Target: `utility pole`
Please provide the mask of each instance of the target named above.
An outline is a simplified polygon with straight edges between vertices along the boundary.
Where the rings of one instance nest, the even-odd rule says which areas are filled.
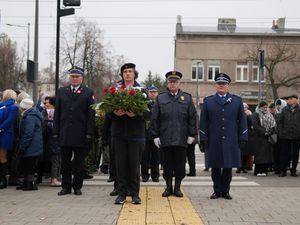
[[[34,70],[33,81],[34,79],[33,86],[33,91],[32,98],[33,96],[33,101],[36,102],[38,98],[37,95],[37,91],[38,73],[38,49],[39,27],[39,0],[36,0],[35,9],[35,24],[34,41]]]
[[[59,86],[59,59],[60,41],[60,17],[71,15],[76,13],[75,12],[74,8],[62,9],[60,8],[61,2],[60,0],[57,0],[57,17],[56,42],[56,64],[55,83],[55,92],[57,95],[57,91]],[[78,4],[75,5],[76,2],[77,4],[79,1],[79,6],[80,5],[80,1],[76,0],[78,1],[68,1],[64,0],[65,7],[66,6],[78,6]],[[73,4],[72,3],[72,2],[75,3]]]
[[[258,61],[259,69],[258,86],[258,104],[262,99],[262,79],[264,75],[264,50],[260,49],[258,51]]]

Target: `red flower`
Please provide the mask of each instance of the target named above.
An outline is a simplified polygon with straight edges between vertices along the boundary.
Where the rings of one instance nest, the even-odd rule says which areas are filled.
[[[130,96],[134,96],[135,94],[135,90],[134,89],[130,89],[129,94]]]
[[[114,94],[116,92],[116,88],[112,86],[112,88],[111,86],[109,90],[111,94]]]
[[[103,91],[103,94],[106,94],[108,92],[108,88],[106,86]]]
[[[126,84],[125,86],[124,84],[119,87],[122,89],[126,89]]]

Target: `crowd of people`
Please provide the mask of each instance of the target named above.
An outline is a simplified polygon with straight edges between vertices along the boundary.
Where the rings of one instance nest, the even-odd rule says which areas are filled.
[[[58,196],[70,194],[82,195],[83,181],[86,175],[86,159],[93,151],[94,163],[104,173],[109,173],[108,182],[114,182],[111,196],[117,196],[114,204],[123,204],[128,196],[132,196],[132,204],[142,204],[139,195],[141,182],[148,182],[150,178],[154,182],[159,182],[161,168],[166,185],[162,197],[174,196],[182,198],[181,183],[185,176],[196,176],[195,147],[198,143],[201,150],[205,155],[205,172],[210,170],[213,182],[213,194],[209,197],[213,199],[222,198],[229,200],[233,197],[229,194],[233,168],[237,168],[236,173],[245,173],[254,166],[254,176],[267,176],[272,170],[281,177],[287,176],[287,169],[293,177],[297,176],[297,164],[299,159],[300,137],[300,110],[297,95],[291,95],[283,99],[279,99],[270,105],[265,101],[260,101],[253,113],[239,96],[229,93],[230,76],[220,72],[215,78],[216,94],[204,98],[200,115],[197,115],[192,96],[180,89],[181,72],[175,71],[166,72],[167,90],[160,90],[152,84],[144,90],[149,100],[148,111],[141,115],[137,115],[133,112],[120,109],[105,114],[104,124],[99,133],[95,123],[95,112],[91,106],[95,103],[93,90],[83,85],[84,71],[76,66],[69,70],[69,84],[58,89],[56,97],[42,94],[36,104],[27,93],[9,89],[2,92],[0,107],[0,190],[10,185],[17,185],[16,189],[25,191],[38,190],[37,183],[41,183],[46,171],[51,179],[50,186],[61,187]],[[120,69],[120,81],[115,85],[136,88],[141,86],[136,80],[138,76],[135,63],[126,63]],[[189,174],[185,169],[187,162],[189,166]]]

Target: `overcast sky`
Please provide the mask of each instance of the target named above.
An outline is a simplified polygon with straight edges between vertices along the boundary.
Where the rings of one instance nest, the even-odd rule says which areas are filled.
[[[217,18],[236,18],[238,27],[272,27],[272,20],[282,17],[286,17],[286,27],[291,28],[300,28],[300,16],[299,14],[300,4],[299,0],[188,0],[81,0],[81,7],[77,9],[74,15],[61,18],[61,25],[74,23],[76,17],[82,17],[87,20],[97,22],[104,33],[104,40],[106,44],[112,46],[114,54],[121,54],[128,58],[130,62],[135,62],[140,73],[140,79],[141,81],[150,70],[163,76],[166,72],[173,69],[174,63],[174,44],[175,26],[178,14],[182,16],[182,22],[183,26],[217,26]],[[27,49],[27,39],[26,28],[11,27],[6,25],[7,23],[26,26],[28,22],[31,23],[31,45],[30,52],[33,59],[33,44],[34,26],[35,0],[0,0],[1,20],[0,31],[7,34],[18,43],[19,51]],[[51,60],[56,61],[50,54],[50,48],[55,46],[56,24],[56,8],[57,0],[40,0],[40,14],[39,69],[50,65]]]

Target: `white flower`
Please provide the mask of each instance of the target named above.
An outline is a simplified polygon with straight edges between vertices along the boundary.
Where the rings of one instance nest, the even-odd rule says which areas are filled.
[[[227,102],[231,103],[232,99],[231,97],[229,98],[228,98],[226,102]]]

